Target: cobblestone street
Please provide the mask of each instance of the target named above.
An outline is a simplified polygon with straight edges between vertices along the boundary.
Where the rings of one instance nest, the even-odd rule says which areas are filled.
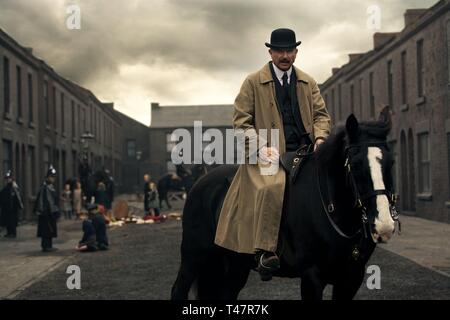
[[[179,250],[181,238],[181,221],[169,220],[163,223],[157,223],[149,225],[139,225],[131,224],[112,229],[109,234],[111,244],[110,251],[80,254],[71,249],[76,242],[74,237],[72,245],[60,245],[61,251],[45,258],[52,258],[56,261],[53,267],[49,264],[47,272],[29,280],[28,285],[18,287],[6,298],[23,299],[169,299],[171,287],[177,274],[180,259]],[[377,264],[381,270],[381,290],[369,290],[364,283],[355,299],[450,299],[450,277],[444,272],[423,266],[407,258],[385,249],[379,246],[368,265]],[[275,279],[266,283],[260,281],[256,273],[252,272],[247,286],[240,295],[240,299],[299,299],[299,279]],[[66,270],[68,265],[78,265],[81,269],[81,290],[68,290],[66,284],[68,276]],[[405,236],[394,236],[392,244],[408,240],[408,226],[413,224],[405,218]],[[64,237],[74,236],[79,227],[78,223],[73,223],[62,233]],[[36,247],[33,253],[29,248],[28,259],[42,259]],[[329,300],[331,291],[328,286],[324,297]],[[1,282],[2,287],[9,281],[2,275]],[[438,258],[449,261],[449,256]],[[24,268],[19,264],[16,268]]]

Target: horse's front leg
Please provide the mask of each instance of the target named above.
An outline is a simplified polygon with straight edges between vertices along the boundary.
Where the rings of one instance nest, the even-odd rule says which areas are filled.
[[[325,281],[321,278],[319,269],[315,265],[304,272],[301,278],[301,294],[302,300],[323,300],[323,291],[326,285]]]
[[[172,288],[171,293],[171,300],[188,300],[189,296],[189,292],[192,286],[198,275],[198,268],[193,260],[196,258],[192,257],[188,258],[183,256],[182,253],[181,265],[178,273],[177,278]]]
[[[168,196],[167,194],[165,198],[168,208],[171,209],[172,207],[169,201]]]
[[[365,266],[361,266],[356,268],[350,268],[347,273],[342,275],[341,281],[336,282],[333,286],[332,300],[352,300],[357,293],[364,279],[365,273]]]

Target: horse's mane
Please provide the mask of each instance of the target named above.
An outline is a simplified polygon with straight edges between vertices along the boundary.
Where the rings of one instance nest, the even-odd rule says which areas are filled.
[[[330,164],[336,161],[338,155],[343,153],[344,147],[351,142],[346,130],[345,125],[341,125],[336,128],[334,133],[329,136],[316,152],[316,160],[322,165],[328,166]],[[358,139],[359,141],[380,140],[385,140],[390,130],[390,124],[388,123],[377,121],[365,121],[359,123],[359,127],[360,133]]]
[[[329,136],[321,146],[317,149],[315,157],[319,164],[325,165],[329,164],[342,149],[344,148],[346,140],[347,134],[344,126],[339,126],[334,133]]]

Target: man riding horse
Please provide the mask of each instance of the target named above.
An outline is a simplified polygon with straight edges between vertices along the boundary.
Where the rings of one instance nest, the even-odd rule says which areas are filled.
[[[287,29],[278,29],[271,32],[271,43],[266,43],[272,60],[260,70],[248,76],[244,82],[234,104],[234,129],[251,130],[280,129],[279,149],[265,146],[258,150],[258,156],[261,162],[278,163],[280,154],[297,150],[305,145],[314,144],[314,151],[330,134],[330,118],[317,83],[312,77],[293,66],[301,41],[297,41],[294,31]],[[276,253],[285,189],[286,173],[280,169],[273,175],[262,175],[259,170],[259,164],[245,164],[240,166],[227,193],[220,215],[215,241],[217,245],[239,253],[256,254],[258,269],[263,280],[271,279],[270,274],[276,271],[280,265],[279,259]]]

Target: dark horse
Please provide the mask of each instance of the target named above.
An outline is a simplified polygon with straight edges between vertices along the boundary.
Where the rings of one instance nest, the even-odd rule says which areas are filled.
[[[202,164],[198,165],[194,165],[191,170],[186,169],[182,164],[176,166],[176,175],[172,173],[168,173],[162,176],[158,181],[157,186],[159,198],[159,202],[161,209],[164,200],[170,210],[171,206],[168,197],[168,193],[171,191],[184,191],[187,195],[195,183],[200,177],[206,173],[206,167]]]
[[[386,141],[391,125],[389,110],[385,108],[380,115],[379,121],[359,123],[353,115],[349,116],[345,127],[339,129],[313,153],[303,159],[297,180],[287,179],[286,192],[279,237],[278,252],[281,262],[281,268],[274,276],[295,278],[301,277],[301,299],[320,300],[324,289],[327,284],[333,285],[333,299],[353,299],[364,279],[366,265],[378,242],[386,242],[394,232],[397,217],[391,172],[393,160]],[[220,299],[235,300],[246,283],[250,271],[256,267],[253,255],[236,253],[215,245],[214,240],[220,208],[230,183],[237,170],[237,166],[223,166],[213,170],[196,183],[188,196],[183,213],[183,234],[181,248],[181,264],[177,278],[172,288],[172,299],[187,299],[192,286],[197,299]]]

